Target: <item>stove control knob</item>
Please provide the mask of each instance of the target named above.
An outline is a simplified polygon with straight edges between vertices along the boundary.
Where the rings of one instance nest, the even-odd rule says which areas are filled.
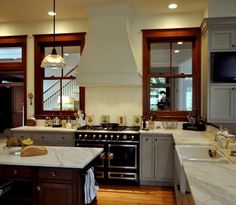
[[[107,140],[108,136],[106,134],[105,136],[105,140]]]
[[[99,139],[101,142],[102,136],[102,135],[99,135]]]
[[[82,137],[82,134],[79,134],[79,141]]]
[[[134,141],[135,136],[133,134],[131,137],[132,141]]]
[[[115,135],[111,135],[111,140],[113,140],[114,136]]]
[[[118,134],[117,137],[117,142],[119,140],[120,136]]]
[[[88,136],[86,133],[84,137],[86,139]]]
[[[128,136],[127,135],[123,135],[123,139],[126,140],[128,139]]]
[[[96,136],[94,133],[93,138],[94,141],[96,137]]]

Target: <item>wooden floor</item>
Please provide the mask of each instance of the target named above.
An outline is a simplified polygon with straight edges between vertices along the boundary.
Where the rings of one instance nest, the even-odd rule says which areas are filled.
[[[147,186],[122,186],[100,185],[100,188],[97,197],[97,205],[176,205],[175,200],[174,188],[163,187]]]

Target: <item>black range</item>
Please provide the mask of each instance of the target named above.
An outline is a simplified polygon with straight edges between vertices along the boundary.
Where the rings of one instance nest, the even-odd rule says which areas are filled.
[[[113,127],[93,126],[85,126],[78,129],[75,133],[75,147],[101,147],[105,150],[100,156],[95,170],[97,180],[101,183],[114,184],[115,183],[124,184],[129,183],[135,184],[139,184],[139,144],[140,140],[139,127],[118,126]]]

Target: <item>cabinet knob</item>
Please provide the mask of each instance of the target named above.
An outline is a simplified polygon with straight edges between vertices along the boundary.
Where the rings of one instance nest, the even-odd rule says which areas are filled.
[[[14,170],[13,173],[15,176],[18,174],[17,170]]]
[[[39,186],[37,186],[37,190],[40,191],[41,189],[41,187]]]
[[[52,171],[51,174],[54,178],[56,175],[56,173]]]
[[[148,138],[146,138],[146,141],[148,141]]]
[[[178,184],[177,186],[177,190],[180,191],[180,185]]]
[[[232,47],[235,47],[234,43],[233,45],[232,43]]]
[[[41,135],[41,139],[44,139],[43,135],[42,137]]]

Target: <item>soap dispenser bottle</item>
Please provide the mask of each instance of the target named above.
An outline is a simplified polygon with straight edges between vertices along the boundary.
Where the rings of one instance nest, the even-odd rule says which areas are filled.
[[[68,116],[66,124],[66,128],[71,129],[71,124],[70,117]]]

